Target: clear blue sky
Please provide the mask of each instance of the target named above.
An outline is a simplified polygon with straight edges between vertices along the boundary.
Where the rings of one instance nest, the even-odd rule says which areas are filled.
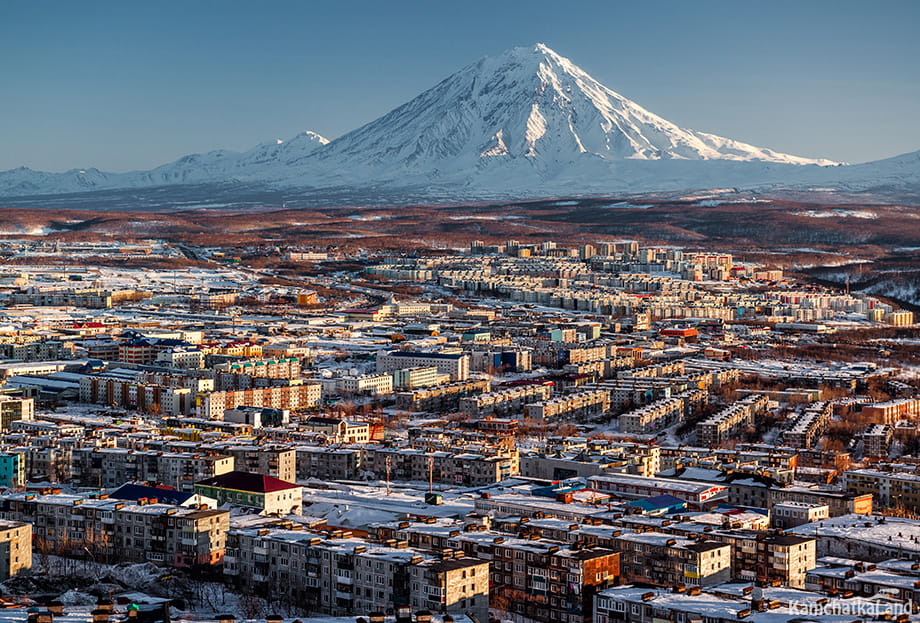
[[[92,166],[111,171],[149,168],[186,154],[220,148],[243,150],[265,140],[288,137],[309,128],[331,139],[379,116],[474,60],[516,46],[543,42],[616,91],[678,124],[799,155],[860,162],[920,149],[920,1],[783,0],[546,2],[541,0],[389,1],[104,1],[72,2],[0,0],[0,170],[22,165],[50,171]]]

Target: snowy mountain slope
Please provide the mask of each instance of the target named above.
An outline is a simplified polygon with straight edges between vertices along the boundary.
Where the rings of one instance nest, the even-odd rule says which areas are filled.
[[[21,169],[0,173],[0,197],[154,187],[238,183],[278,190],[304,189],[331,196],[372,196],[382,198],[411,188],[412,194],[437,200],[616,192],[639,192],[685,188],[844,185],[851,190],[885,180],[884,184],[920,184],[920,162],[909,154],[884,161],[853,166],[829,166],[837,163],[794,156],[677,126],[602,85],[570,61],[540,44],[481,59],[457,72],[405,104],[331,142],[309,131],[286,142],[269,141],[242,153],[218,151],[188,156],[150,171],[111,174],[92,169],[53,174]]]
[[[606,160],[667,160],[674,159],[756,161],[795,164],[835,164],[826,160],[812,160],[775,152],[713,135],[683,129],[605,87],[569,61],[541,44],[528,48],[515,48],[497,57],[481,59],[377,120],[337,139],[311,159],[321,170],[323,161],[347,162],[353,171],[367,170],[374,175],[408,172],[431,172],[450,166],[455,169],[486,166],[494,159],[529,158],[544,175],[553,176],[560,168],[579,163],[586,154]]]
[[[201,154],[192,154],[151,170],[125,173],[107,173],[94,169],[79,170],[75,169],[61,173],[48,173],[32,170],[24,167],[0,173],[0,194],[8,196],[66,193],[96,190],[146,187],[240,181],[260,182],[278,168],[292,167],[303,161],[310,153],[330,142],[313,131],[305,131],[286,141],[276,140],[260,144],[244,152],[217,150]]]

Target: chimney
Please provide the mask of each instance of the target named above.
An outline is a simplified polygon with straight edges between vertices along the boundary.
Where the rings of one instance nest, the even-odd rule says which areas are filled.
[[[47,606],[47,610],[53,615],[56,616],[60,616],[64,614],[63,603],[59,601],[53,601]]]
[[[97,601],[97,605],[96,610],[109,613],[112,613],[114,608],[114,602],[110,599],[103,598],[99,598]]]
[[[268,615],[266,618],[266,623],[282,623],[283,619],[283,617],[279,615],[275,614],[271,614],[273,615]]]
[[[104,610],[96,609],[91,612],[92,619],[92,623],[108,623],[110,615],[110,612]]]
[[[416,613],[416,623],[430,623],[432,618],[432,612],[425,610],[421,610]]]
[[[385,614],[382,612],[373,612],[369,616],[370,623],[385,623]]]

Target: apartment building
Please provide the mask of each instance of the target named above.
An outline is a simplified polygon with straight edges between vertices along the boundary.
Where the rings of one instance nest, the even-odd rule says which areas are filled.
[[[833,411],[831,402],[820,402],[808,406],[804,411],[794,422],[792,427],[783,432],[782,437],[784,445],[799,448],[810,448],[814,446],[826,428]]]
[[[449,374],[452,382],[464,381],[470,377],[470,355],[466,353],[459,354],[409,351],[391,351],[386,353],[381,353],[377,355],[376,363],[377,371],[391,373],[400,369],[432,366],[437,368],[439,373]]]
[[[437,366],[421,366],[417,367],[405,368],[392,371],[392,383],[393,389],[410,390],[432,386],[437,384],[442,373],[438,370]]]
[[[327,443],[334,444],[362,444],[370,442],[370,424],[366,422],[354,422],[339,418],[314,416],[306,419],[299,425],[300,430],[322,435]]]
[[[224,372],[257,378],[290,379],[300,378],[302,367],[300,359],[296,357],[281,357],[268,359],[247,359],[215,365],[214,371]]]
[[[771,534],[762,532],[737,530],[733,531],[721,530],[710,533],[712,539],[731,545],[731,560],[732,578],[743,581],[777,580],[785,586],[804,589],[807,571],[816,566],[816,540],[807,536],[784,534]]]
[[[706,447],[715,447],[735,435],[741,430],[753,424],[755,417],[765,411],[768,401],[766,396],[753,394],[738,401],[696,425],[696,438],[697,444]]]
[[[526,405],[548,400],[552,392],[552,387],[547,385],[528,385],[462,398],[459,403],[459,410],[466,415],[477,418],[486,417],[494,415],[500,417],[512,416],[522,413]]]
[[[296,446],[297,474],[297,479],[307,479],[314,478],[326,480],[353,480],[358,478],[361,464],[361,451],[353,448],[333,448],[321,446]]]
[[[519,473],[519,456],[517,450],[503,450],[495,447],[490,454],[479,454],[459,448],[455,451],[440,451],[426,452],[418,449],[398,448],[384,448],[376,446],[363,446],[361,450],[360,467],[362,471],[372,473],[378,478],[388,477],[393,480],[418,481],[425,482],[431,478],[434,482],[451,484],[461,486],[483,486],[496,483]]]
[[[883,508],[900,507],[913,512],[920,510],[920,475],[912,472],[887,472],[870,469],[853,469],[843,473],[843,485],[849,493],[856,495],[872,495],[878,506]]]
[[[786,529],[809,523],[813,523],[830,517],[830,508],[825,504],[813,504],[789,501],[774,504],[771,516],[773,526],[782,529]]]
[[[625,582],[638,582],[669,587],[678,584],[685,584],[705,586],[722,583],[731,580],[732,547],[725,543],[697,538],[684,538],[657,532],[624,533],[615,539],[620,553],[622,575]]]
[[[392,375],[388,373],[380,373],[378,374],[371,374],[353,377],[349,376],[335,379],[335,384],[337,392],[344,395],[372,395],[376,396],[389,394],[393,393],[394,384]]]
[[[593,610],[593,596],[600,590],[618,583],[620,576],[620,554],[608,548],[575,544],[567,545],[563,543],[537,538],[514,538],[490,532],[457,532],[446,541],[447,547],[454,551],[461,550],[466,555],[491,561],[491,605],[513,614],[543,623],[566,621],[582,623],[590,621]]]
[[[0,394],[0,430],[5,431],[10,430],[12,422],[24,420],[26,421],[34,419],[34,400],[31,398],[23,398]]]
[[[460,400],[465,397],[477,395],[489,391],[491,385],[489,380],[483,379],[477,379],[413,390],[409,392],[400,392],[396,394],[396,408],[417,412],[424,411],[430,412],[447,411],[458,411]]]
[[[648,405],[620,415],[618,419],[621,433],[646,434],[654,433],[682,421],[685,411],[684,400],[680,398],[669,398],[654,402]]]
[[[282,446],[272,447],[249,445],[251,446],[232,446],[220,447],[220,453],[234,458],[234,470],[268,475],[283,481],[294,482],[297,477],[297,464],[296,451],[292,448]]]
[[[32,565],[32,550],[33,528],[29,523],[0,519],[0,580],[6,580],[22,572],[30,569]]]
[[[0,359],[11,359],[29,362],[38,361],[59,360],[72,358],[74,353],[74,346],[72,342],[55,339],[47,339],[17,343],[0,343]]]
[[[746,620],[758,623],[769,621],[793,621],[798,618],[790,611],[765,613],[767,618],[752,617],[753,600],[748,593],[741,598],[729,598],[725,596],[701,592],[701,588],[697,586],[685,587],[679,585],[673,589],[655,590],[644,587],[619,587],[603,591],[596,596],[594,623],[656,623],[670,621],[689,623],[735,623]]]
[[[161,565],[183,567],[220,564],[224,554],[226,534],[229,529],[229,512],[215,509],[181,507],[142,499],[135,504],[109,499],[104,496],[86,497],[75,495],[39,495],[29,494],[9,494],[0,499],[0,514],[4,519],[32,523],[34,550],[38,553],[50,553],[81,557],[88,551],[100,561],[137,562],[151,562]]]
[[[864,445],[863,453],[865,457],[878,458],[887,458],[889,455],[891,444],[894,433],[894,428],[886,424],[872,424],[860,435]]]
[[[0,487],[9,489],[23,487],[26,481],[26,453],[17,450],[18,451],[10,452],[0,452]]]
[[[411,566],[431,557],[404,547],[374,545],[357,538],[324,538],[319,535],[300,530],[278,529],[241,529],[231,531],[228,536],[228,552],[223,572],[232,583],[257,593],[293,603],[313,611],[340,616],[390,610],[410,605],[412,598]]]
[[[461,556],[448,555],[438,559],[428,558],[410,566],[410,604],[414,610],[426,610],[434,613],[460,615],[471,613],[480,621],[487,621],[489,613],[490,577],[490,561]]]
[[[873,492],[861,492],[854,482],[854,490],[847,492],[800,486],[775,487],[767,489],[767,509],[772,511],[778,503],[793,502],[828,505],[830,518],[852,514],[871,515],[873,511]],[[848,480],[844,474],[844,485],[849,489]]]
[[[132,450],[121,448],[78,447],[71,451],[71,472],[75,484],[108,488],[120,486],[126,482],[157,482],[183,490],[191,490],[194,483],[211,477],[229,472],[234,469],[234,457],[220,454],[202,454],[190,452],[166,452],[147,450]]]
[[[908,419],[916,421],[920,416],[920,399],[914,398],[900,398],[892,400],[863,406],[861,412],[865,418],[875,423],[886,424],[891,425],[902,419]]]
[[[603,389],[581,391],[526,405],[523,410],[525,418],[547,421],[554,419],[566,419],[590,417],[600,415],[609,410],[610,406],[610,393]]]
[[[88,288],[89,289],[81,289],[42,290],[34,289],[14,293],[12,297],[13,304],[20,305],[48,306],[57,307],[72,306],[93,309],[103,309],[110,308],[119,303],[135,300],[149,296],[149,293],[137,292],[133,290],[108,290]]]
[[[153,411],[165,415],[188,415],[193,412],[195,397],[192,388],[168,386],[156,383],[147,383],[110,377],[91,376],[80,379],[80,401],[86,403],[110,405],[143,411]]]
[[[197,414],[206,419],[222,419],[225,410],[242,406],[258,406],[284,410],[308,409],[317,406],[321,399],[321,385],[317,383],[305,383],[301,384],[279,387],[270,387],[237,391],[212,392],[197,396]]]

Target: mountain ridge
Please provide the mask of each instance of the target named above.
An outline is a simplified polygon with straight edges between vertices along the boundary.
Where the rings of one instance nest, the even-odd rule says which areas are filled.
[[[0,173],[0,198],[188,185],[241,184],[271,189],[371,189],[382,196],[398,188],[413,188],[434,198],[554,195],[593,192],[638,192],[714,186],[811,185],[844,181],[850,188],[873,183],[873,176],[886,184],[920,184],[920,165],[908,154],[872,163],[846,166],[823,159],[802,158],[709,133],[681,128],[598,82],[568,59],[541,43],[477,60],[380,117],[330,141],[312,131],[301,132],[287,141],[266,141],[244,152],[220,150],[188,155],[145,172],[109,173],[90,168],[50,174],[21,167]]]

